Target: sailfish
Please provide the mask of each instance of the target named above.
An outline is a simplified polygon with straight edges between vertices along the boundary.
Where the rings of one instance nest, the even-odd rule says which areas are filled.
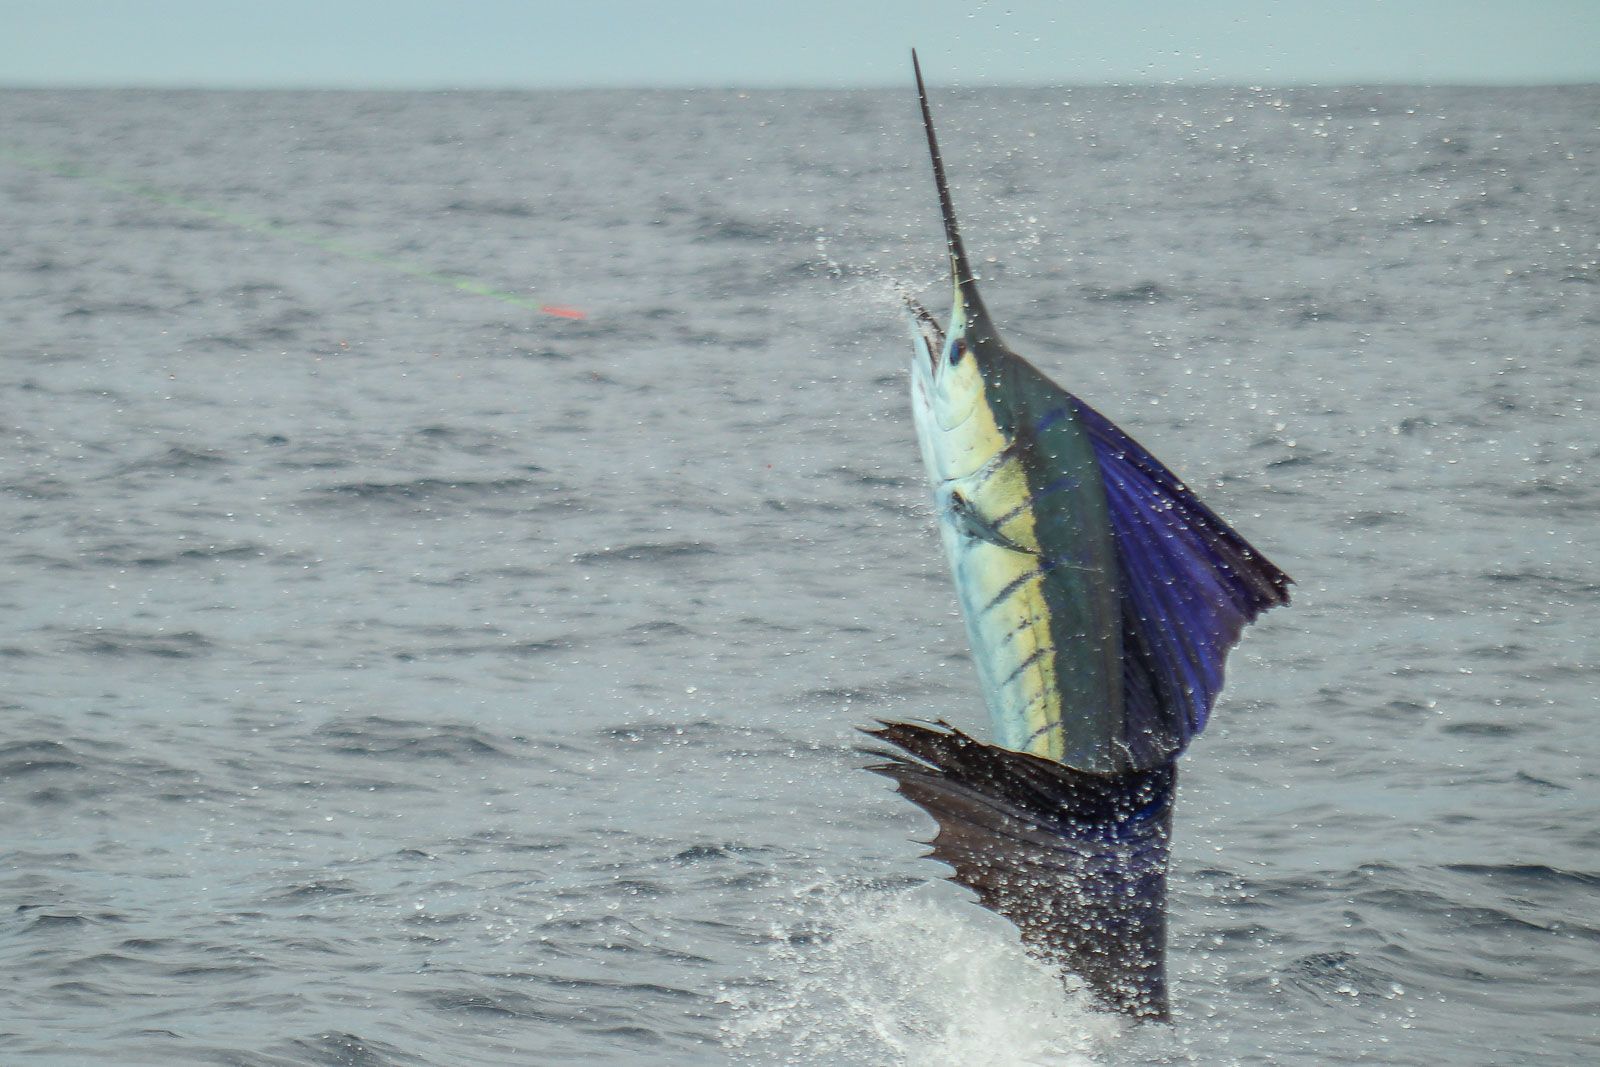
[[[938,525],[995,735],[990,744],[943,723],[886,722],[865,732],[890,746],[875,767],[939,824],[930,855],[952,867],[951,880],[974,891],[982,905],[1014,922],[1029,953],[1078,976],[1103,1007],[1143,1020],[1168,1019],[1166,887],[1176,760],[1204,728],[1222,685],[1226,655],[1260,612],[1287,602],[1290,578],[1203,503],[1183,481],[1117,425],[1005,346],[985,306],[959,232],[920,65],[912,52],[920,106],[943,220],[953,301],[946,329],[909,298],[913,343],[911,390],[917,439],[934,492]]]

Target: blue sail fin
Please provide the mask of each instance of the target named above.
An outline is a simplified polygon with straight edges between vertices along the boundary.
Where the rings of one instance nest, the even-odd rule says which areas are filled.
[[[1089,701],[1068,713],[1106,723],[1119,747],[1115,770],[1148,770],[1176,758],[1203,729],[1223,684],[1226,657],[1248,624],[1268,608],[1288,602],[1289,578],[1215,513],[1151,453],[1094,408],[1061,387],[1021,357],[1011,356],[1005,377],[1011,431],[1026,439],[1039,543],[1046,558],[1076,564],[1061,571],[1063,582],[1092,583],[1094,570],[1111,571],[1099,581],[1113,592],[1109,626],[1115,638],[1089,628],[1080,660],[1096,649],[1112,651],[1121,677],[1110,704]],[[1086,463],[1098,470],[1104,491],[1103,520],[1109,528],[1107,562],[1088,552],[1083,524],[1060,521],[1062,513],[1079,514],[1087,505],[1081,477],[1071,477]],[[1078,458],[1079,446],[1093,458]]]
[[[1204,727],[1223,683],[1225,658],[1247,625],[1268,608],[1287,603],[1291,579],[1219,517],[1152,454],[1090,405],[1067,393],[1093,444],[1105,487],[1116,550],[1123,619],[1124,718],[1134,767],[1151,767],[1177,756]]]

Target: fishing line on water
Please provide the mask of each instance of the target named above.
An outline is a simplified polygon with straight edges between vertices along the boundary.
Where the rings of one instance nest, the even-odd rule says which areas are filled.
[[[237,228],[287,240],[339,256],[372,264],[426,281],[558,318],[580,320],[587,317],[584,311],[570,306],[546,304],[492,286],[469,277],[446,273],[325,238],[293,227],[242,213],[225,210],[145,184],[101,175],[76,164],[52,159],[11,146],[0,145],[0,156],[35,170],[81,180],[101,188],[174,207],[226,223]]]

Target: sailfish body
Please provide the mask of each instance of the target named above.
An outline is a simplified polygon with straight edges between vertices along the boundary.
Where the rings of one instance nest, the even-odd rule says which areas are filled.
[[[1078,973],[1107,1005],[1136,1016],[1164,1018],[1165,872],[1176,759],[1203,727],[1222,685],[1225,655],[1260,611],[1287,602],[1289,578],[1204,505],[1170,470],[1111,422],[1005,346],[984,307],[959,234],[919,66],[918,90],[945,226],[954,298],[947,331],[913,303],[912,405],[919,444],[934,491],[940,531],[996,737],[994,746],[947,728],[893,722],[871,733],[901,750],[878,768],[940,823],[932,855],[953,865],[954,880],[977,891],[981,902],[1016,922],[1030,948]]]

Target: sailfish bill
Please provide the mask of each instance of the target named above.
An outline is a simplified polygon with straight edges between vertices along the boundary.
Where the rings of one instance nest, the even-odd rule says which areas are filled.
[[[918,95],[944,223],[953,302],[946,329],[912,301],[912,403],[918,441],[933,488],[939,527],[994,731],[993,745],[940,724],[884,723],[868,734],[894,747],[876,767],[940,824],[931,855],[953,867],[952,878],[1017,925],[1029,950],[1078,974],[1106,1006],[1139,1018],[1165,1019],[1166,872],[1176,759],[1204,727],[1222,685],[1226,655],[1260,612],[1287,602],[1290,579],[1196,497],[1167,467],[1105,417],[1005,346],[983,303],[961,238],[920,65],[912,52]]]

